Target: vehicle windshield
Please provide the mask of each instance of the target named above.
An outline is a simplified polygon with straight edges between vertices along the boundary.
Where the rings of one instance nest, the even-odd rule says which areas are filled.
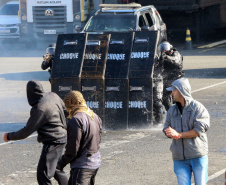
[[[18,15],[19,5],[20,4],[7,4],[1,8],[0,11],[0,15]]]
[[[98,32],[119,31],[135,31],[136,29],[136,17],[133,15],[125,15],[119,14],[121,15],[105,14],[100,14],[102,15],[97,15],[92,18],[85,29],[85,32]]]

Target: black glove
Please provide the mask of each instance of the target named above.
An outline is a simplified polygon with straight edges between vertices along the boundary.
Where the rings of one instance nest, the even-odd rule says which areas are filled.
[[[166,59],[167,55],[164,53],[162,53],[160,57],[160,61],[164,61]]]
[[[54,60],[54,55],[50,55],[49,60],[49,61],[53,62]]]
[[[60,159],[59,160],[56,167],[57,170],[63,171],[63,169],[67,164],[62,161],[64,160]]]

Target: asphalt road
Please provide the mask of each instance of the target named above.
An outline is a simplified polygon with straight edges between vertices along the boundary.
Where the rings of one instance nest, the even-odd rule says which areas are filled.
[[[36,178],[36,169],[42,145],[36,142],[36,135],[21,141],[9,143],[4,143],[2,137],[5,132],[16,131],[24,126],[29,116],[30,107],[27,103],[26,96],[26,84],[28,80],[35,79],[40,80],[46,91],[50,91],[49,76],[48,71],[42,71],[40,67],[45,49],[29,50],[25,50],[22,46],[14,44],[11,50],[6,46],[1,46],[0,59],[0,163],[0,185],[37,185]],[[171,140],[165,137],[162,131],[162,125],[157,128],[151,128],[143,130],[104,131],[101,145],[102,165],[97,175],[96,180],[96,185],[173,185],[177,184],[176,177],[173,171],[173,164],[169,148]],[[184,55],[184,71],[192,86],[192,96],[206,106],[211,116],[211,127],[208,132],[209,146],[209,180],[208,185],[223,185],[225,181],[224,173],[226,168],[226,92],[226,46],[224,45],[213,48],[203,49],[183,50],[182,44],[175,47]],[[69,175],[69,166],[64,169]]]

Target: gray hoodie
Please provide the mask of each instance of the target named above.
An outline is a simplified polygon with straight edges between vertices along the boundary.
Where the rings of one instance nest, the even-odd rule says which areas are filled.
[[[170,126],[178,132],[184,132],[189,131],[193,129],[198,133],[198,137],[188,139],[182,138],[177,140],[173,139],[171,144],[170,149],[172,153],[173,160],[182,160],[195,158],[203,156],[208,154],[208,146],[207,135],[206,133],[210,126],[210,117],[208,112],[206,108],[199,102],[193,99],[191,95],[191,88],[188,80],[184,78],[179,79],[174,81],[171,85],[178,90],[185,99],[185,103],[186,102],[181,114],[177,103],[170,107],[167,113],[166,121],[164,127],[163,131]]]

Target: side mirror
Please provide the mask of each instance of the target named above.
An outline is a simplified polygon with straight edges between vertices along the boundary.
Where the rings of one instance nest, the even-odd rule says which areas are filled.
[[[81,26],[77,25],[75,27],[75,33],[80,33],[82,30]]]
[[[149,29],[149,27],[147,26],[142,26],[141,29],[143,31],[148,31]]]
[[[154,26],[152,26],[148,28],[150,29],[148,30],[153,31],[154,30]]]

